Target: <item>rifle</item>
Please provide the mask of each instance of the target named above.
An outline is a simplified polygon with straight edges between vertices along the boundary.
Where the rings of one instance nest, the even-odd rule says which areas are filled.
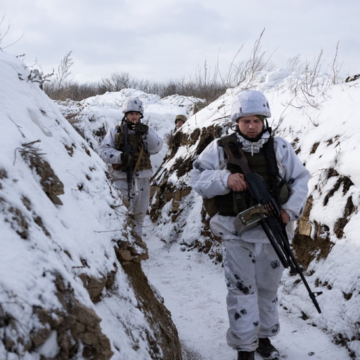
[[[122,124],[121,126],[124,137],[124,148],[123,152],[125,153],[129,153],[129,157],[126,166],[127,181],[128,187],[128,199],[130,202],[131,198],[132,180],[133,176],[133,161],[131,153],[132,149],[128,142],[128,128],[127,124]]]
[[[312,292],[294,255],[291,250],[285,227],[287,226],[282,220],[280,207],[271,194],[259,174],[251,172],[245,155],[242,149],[236,146],[238,159],[236,158],[228,145],[233,142],[232,138],[226,141],[223,137],[223,147],[228,159],[228,164],[232,164],[237,166],[241,169],[246,180],[249,186],[249,191],[252,198],[256,201],[257,205],[248,210],[242,212],[237,215],[234,222],[235,226],[241,230],[240,232],[260,224],[268,238],[284,268],[290,267],[291,272],[299,274],[302,281],[305,286],[314,305],[319,313],[321,313],[320,307],[316,299],[323,292]],[[252,223],[248,221],[253,215],[257,215],[258,220]]]

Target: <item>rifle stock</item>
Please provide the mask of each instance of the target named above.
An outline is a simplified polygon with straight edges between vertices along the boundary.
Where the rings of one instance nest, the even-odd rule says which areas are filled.
[[[240,158],[236,158],[226,142],[224,144],[224,150],[228,159],[228,164],[232,164],[235,165],[241,169],[248,184],[250,194],[260,206],[264,208],[264,212],[259,211],[259,216],[261,217],[260,224],[274,249],[278,257],[284,268],[290,267],[291,271],[300,275],[300,277],[304,284],[314,305],[319,313],[321,313],[320,307],[315,297],[323,293],[321,292],[312,292],[294,255],[291,250],[286,231],[281,215],[281,209],[269,191],[266,185],[258,174],[251,171],[248,165],[246,157],[241,149],[239,149]]]

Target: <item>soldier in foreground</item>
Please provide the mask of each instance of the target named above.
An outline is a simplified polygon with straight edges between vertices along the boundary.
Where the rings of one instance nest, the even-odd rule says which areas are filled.
[[[152,174],[152,168],[150,159],[150,155],[158,153],[161,149],[163,144],[162,140],[154,130],[147,125],[141,122],[144,112],[142,101],[136,97],[127,97],[122,106],[124,116],[119,124],[115,127],[109,130],[102,142],[99,153],[102,159],[108,164],[112,165],[113,172],[112,173],[115,185],[121,192],[125,199],[129,200],[130,206],[129,210],[133,217],[136,232],[140,237],[142,233],[143,222],[149,205],[150,187],[150,178]]]
[[[309,173],[302,164],[289,143],[280,137],[273,138],[266,119],[271,116],[270,108],[267,99],[260,91],[248,90],[238,94],[232,103],[231,118],[232,122],[237,124],[235,133],[220,139],[216,139],[205,149],[194,163],[194,168],[191,173],[192,187],[207,201],[213,216],[210,222],[212,232],[223,240],[225,278],[228,287],[227,304],[229,323],[227,338],[228,345],[238,352],[238,360],[255,360],[255,350],[266,360],[278,360],[280,356],[279,352],[271,343],[270,338],[278,334],[280,330],[277,294],[283,269],[283,265],[260,224],[266,214],[257,208],[249,191],[249,185],[244,174],[253,173],[259,174],[278,206],[280,217],[290,239],[294,233],[294,221],[300,219],[307,198]],[[234,158],[244,157],[246,167],[235,166],[236,162],[229,161],[228,153]],[[236,221],[238,214],[242,214],[242,219],[249,219],[240,226]]]

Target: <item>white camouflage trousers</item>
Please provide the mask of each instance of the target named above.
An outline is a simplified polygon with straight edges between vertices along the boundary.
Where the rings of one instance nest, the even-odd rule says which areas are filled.
[[[277,292],[282,274],[283,268],[271,244],[266,244],[250,243],[239,240],[224,240],[223,244],[224,265],[226,281],[228,290],[227,299],[227,308],[230,326],[227,333],[227,339],[228,345],[236,350],[247,351],[255,351],[258,345],[258,338],[272,337],[280,331],[278,308]]]
[[[150,182],[149,178],[140,178],[134,177],[132,187],[131,193],[132,199],[130,203],[129,211],[132,215],[136,233],[140,236],[142,236],[142,231],[144,219],[149,206],[150,188]],[[124,199],[128,200],[128,185],[126,179],[120,179],[115,181],[115,185],[121,192]]]

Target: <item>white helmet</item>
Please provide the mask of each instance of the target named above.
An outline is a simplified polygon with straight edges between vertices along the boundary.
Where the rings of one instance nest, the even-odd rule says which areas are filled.
[[[141,114],[143,116],[144,111],[143,107],[142,102],[138,97],[127,97],[124,102],[122,106],[122,111],[126,116],[126,113],[131,112],[137,112]]]
[[[260,115],[266,118],[271,117],[271,114],[269,104],[264,94],[259,91],[255,90],[246,90],[239,93],[234,99],[232,104],[231,113],[231,119],[234,123],[241,117],[245,116]]]

